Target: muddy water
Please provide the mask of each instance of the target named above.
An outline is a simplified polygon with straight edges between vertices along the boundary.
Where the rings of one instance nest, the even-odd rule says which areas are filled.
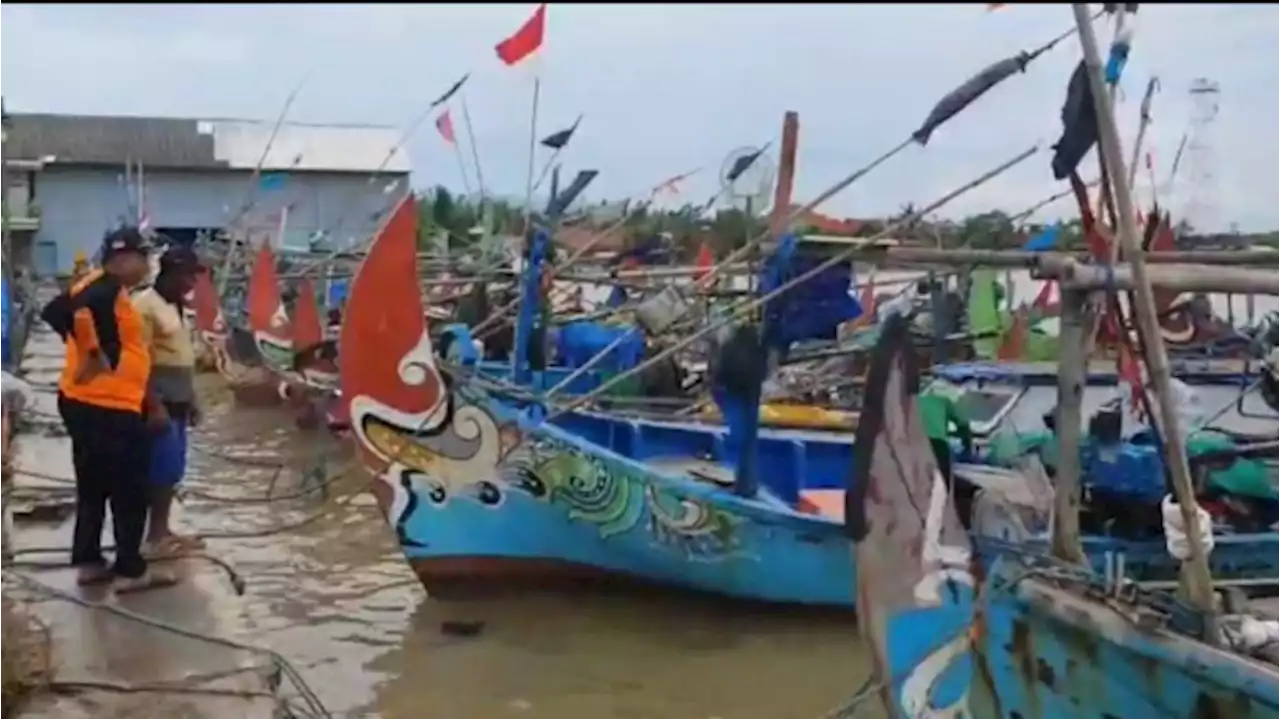
[[[209,549],[230,561],[247,581],[246,608],[253,637],[287,655],[337,716],[398,718],[497,719],[504,717],[676,719],[814,719],[839,704],[865,680],[868,669],[849,618],[734,608],[685,597],[531,595],[449,605],[428,599],[404,563],[369,494],[360,492],[365,475],[354,469],[322,499],[236,504],[189,498],[182,520],[190,531],[240,531],[292,523],[324,507],[335,507],[333,515],[294,531],[253,539],[211,540]],[[216,378],[202,378],[208,420],[195,438],[195,446],[224,455],[195,451],[189,485],[196,490],[247,499],[262,497],[274,472],[225,458],[276,457],[295,466],[309,464],[320,454],[342,452],[334,441],[297,432],[283,411],[235,408]],[[453,637],[440,631],[442,620],[483,621],[478,637]],[[283,473],[276,481],[276,494],[295,493],[301,484],[297,471]]]

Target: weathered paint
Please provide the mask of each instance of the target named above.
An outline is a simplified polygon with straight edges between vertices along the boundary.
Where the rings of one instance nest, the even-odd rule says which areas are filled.
[[[369,174],[313,173],[291,173],[281,189],[255,192],[256,206],[245,222],[260,227],[262,235],[275,237],[279,217],[271,216],[288,203],[290,207],[284,240],[285,247],[305,248],[310,237],[318,230],[334,232],[336,243],[364,241],[381,224],[376,214],[385,212],[396,194],[383,192],[387,184],[405,176],[389,176],[371,183]],[[51,251],[36,255],[56,262],[56,268],[40,267],[39,271],[69,272],[77,249],[92,257],[104,233],[130,218],[122,174],[123,168],[61,168],[51,163],[36,177],[35,192],[41,207],[41,225],[36,237],[37,246],[56,246],[56,261]],[[249,171],[215,171],[187,172],[146,170],[146,206],[153,227],[220,228],[234,218],[251,189]]]
[[[1276,667],[1230,653],[1166,630],[1141,628],[1134,620],[1133,609],[1105,603],[1034,579],[1023,579],[1014,593],[992,601],[986,614],[980,664],[988,670],[977,675],[978,683],[993,683],[1004,717],[1094,719],[1135,719],[1179,717],[1190,719],[1274,717],[1278,706]]]

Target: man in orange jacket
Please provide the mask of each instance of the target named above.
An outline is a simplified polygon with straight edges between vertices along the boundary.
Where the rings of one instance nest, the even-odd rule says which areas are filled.
[[[71,560],[83,585],[114,580],[117,592],[136,591],[173,584],[175,579],[149,568],[140,551],[146,522],[149,496],[148,474],[150,455],[149,425],[167,422],[162,406],[152,407],[147,395],[152,360],[145,341],[143,322],[128,294],[128,288],[143,281],[149,272],[149,245],[136,228],[122,228],[104,237],[101,267],[86,274],[45,307],[41,317],[65,340],[65,363],[59,383],[58,406],[71,440],[76,479],[77,503]],[[116,560],[109,569],[101,553],[101,538],[107,502],[111,502]]]

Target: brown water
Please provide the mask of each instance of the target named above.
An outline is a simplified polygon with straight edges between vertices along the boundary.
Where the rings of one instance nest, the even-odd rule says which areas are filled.
[[[190,499],[181,520],[194,531],[239,531],[294,522],[324,507],[334,507],[333,515],[297,530],[255,539],[211,540],[210,551],[230,561],[247,580],[246,611],[253,639],[285,653],[335,715],[357,717],[468,719],[515,717],[674,719],[814,719],[844,701],[865,679],[869,668],[850,618],[725,606],[687,597],[540,594],[464,603],[442,603],[428,598],[409,570],[370,495],[362,491],[364,473],[354,469],[322,499],[241,505]],[[300,467],[323,453],[344,451],[332,438],[297,432],[285,411],[236,408],[215,377],[201,378],[208,421],[193,439],[194,445],[236,457],[260,456]],[[274,471],[194,451],[189,486],[195,490],[247,498],[263,496]],[[441,632],[441,621],[460,619],[484,622],[478,637],[454,637]],[[294,493],[300,485],[297,471],[283,473],[276,483],[276,494]]]

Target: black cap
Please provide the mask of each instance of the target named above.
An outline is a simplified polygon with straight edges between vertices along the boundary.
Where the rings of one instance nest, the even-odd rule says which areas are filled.
[[[160,256],[160,266],[161,270],[198,272],[203,270],[204,266],[196,252],[189,247],[181,245],[172,245]]]
[[[104,262],[117,253],[124,252],[134,252],[144,256],[148,255],[151,249],[151,245],[137,227],[124,227],[107,234],[103,239],[101,257]]]

